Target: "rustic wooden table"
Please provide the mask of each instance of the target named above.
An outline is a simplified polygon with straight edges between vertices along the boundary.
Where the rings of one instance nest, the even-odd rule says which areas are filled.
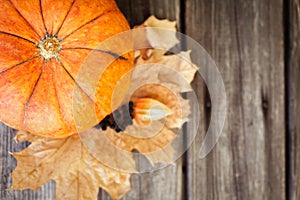
[[[198,0],[117,0],[118,4],[132,26],[141,23],[151,15],[178,21],[178,30],[192,37],[204,47],[216,62],[222,74],[227,92],[228,106],[228,114],[223,132],[219,141],[213,150],[205,159],[199,160],[198,155],[201,140],[209,123],[211,107],[209,95],[200,77],[196,77],[193,85],[198,94],[201,112],[205,117],[201,118],[199,134],[187,153],[172,166],[156,172],[140,175],[135,175],[131,178],[133,189],[122,199],[126,200],[143,199],[151,200],[200,199],[241,199],[245,200],[284,199],[300,199],[300,149],[299,124],[300,76],[300,4],[299,0],[254,0],[250,1],[238,0],[222,0],[218,1]],[[38,192],[29,191],[5,191],[11,184],[10,172],[16,167],[16,160],[8,153],[23,149],[27,144],[22,143],[18,144],[14,143],[12,139],[17,132],[0,123],[1,182],[0,187],[0,200],[22,199],[35,200],[51,200],[55,198],[55,182],[44,185]],[[105,191],[100,190],[98,199],[110,199]]]

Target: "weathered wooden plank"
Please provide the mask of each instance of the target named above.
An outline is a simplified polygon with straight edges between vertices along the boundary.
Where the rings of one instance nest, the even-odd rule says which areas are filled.
[[[163,199],[170,200],[183,199],[184,193],[182,183],[183,183],[182,162],[180,158],[174,166],[170,166],[164,169],[158,171],[142,174],[134,174],[131,180],[132,186],[132,190],[123,198],[124,200],[147,199]],[[117,0],[118,5],[128,20],[131,26],[139,25],[145,21],[150,15],[154,15],[159,18],[164,19],[176,20],[178,24],[180,24],[180,20],[179,16],[180,12],[180,1],[178,0]],[[99,199],[110,199],[104,191],[100,191],[99,195]],[[138,159],[138,165],[143,165],[148,162],[144,159]]]
[[[289,7],[289,41],[288,58],[289,72],[288,76],[291,78],[290,83],[291,90],[290,97],[290,117],[289,127],[292,134],[292,146],[293,154],[292,160],[294,157],[294,164],[292,168],[293,170],[293,185],[290,186],[292,190],[290,191],[293,192],[290,196],[292,200],[300,199],[300,135],[299,137],[300,131],[300,114],[299,116],[300,110],[300,64],[300,0],[289,0]]]
[[[186,11],[186,27],[187,33],[200,42],[209,52],[217,62],[224,77],[229,103],[229,112],[224,131],[218,144],[211,154],[205,160],[198,160],[199,145],[209,122],[210,105],[208,95],[199,76],[194,85],[197,91],[203,115],[199,137],[188,154],[188,169],[189,175],[188,188],[188,199],[284,199],[284,140],[283,57],[282,8],[281,1],[262,1],[256,0],[251,2],[227,0],[221,1],[187,0]],[[140,175],[134,175],[132,179],[133,189],[123,199],[180,199],[184,195],[183,189],[182,160],[179,160],[175,167],[170,167],[161,171]],[[179,0],[150,0],[118,0],[121,9],[129,20],[131,26],[142,23],[149,15],[154,14],[160,18],[167,18],[180,21]],[[30,191],[16,192],[8,192],[3,190],[9,183],[9,173],[15,165],[13,158],[6,153],[10,151],[14,151],[24,148],[23,144],[17,147],[12,147],[11,129],[1,125],[1,171],[1,199],[54,199],[53,183],[45,186],[37,194]],[[298,198],[300,189],[296,174],[299,170],[299,144],[295,143],[295,157],[298,158],[295,164],[295,183]],[[294,81],[296,94],[295,98],[299,99],[299,82]],[[99,195],[99,199],[110,199],[102,190]],[[295,115],[299,110],[299,106],[295,105]],[[297,64],[299,60],[296,55],[293,60]],[[299,4],[295,0],[297,7],[296,13],[299,12]],[[294,75],[296,81],[299,70]],[[294,46],[299,48],[299,42]],[[300,24],[298,19],[296,25]],[[295,141],[299,138],[295,136]]]
[[[217,144],[211,153],[203,160],[198,159],[200,146],[209,122],[210,105],[208,95],[202,83],[194,84],[196,90],[203,91],[198,93],[204,95],[198,100],[205,105],[201,109],[206,117],[200,123],[199,134],[188,153],[188,199],[285,199],[285,131],[284,66],[282,11],[282,0],[255,0],[251,1],[233,0],[214,1],[196,0],[186,0],[186,33],[198,41],[199,41],[214,59],[219,67],[223,77],[227,93],[228,113],[223,132]]]
[[[149,16],[154,15],[159,18],[162,19],[176,20],[178,25],[180,26],[180,0],[116,0],[116,1],[119,6],[121,10],[128,20],[131,26],[131,27],[142,24]]]

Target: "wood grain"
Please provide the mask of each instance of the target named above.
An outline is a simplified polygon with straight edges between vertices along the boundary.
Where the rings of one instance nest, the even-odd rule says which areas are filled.
[[[188,153],[188,199],[285,199],[285,116],[284,85],[284,53],[282,17],[282,1],[276,0],[272,1],[264,0],[245,1],[237,0],[211,1],[186,0],[186,33],[190,36],[199,41],[215,60],[222,74],[227,92],[228,110],[227,120],[222,134],[217,144],[211,153],[203,160],[198,159],[199,150],[209,119],[203,119],[200,123],[200,130],[197,139]],[[209,116],[210,106],[208,95],[204,88],[203,84],[195,84],[195,89],[201,91],[204,96],[198,101],[204,103],[201,111],[205,112],[204,116]]]
[[[300,51],[300,26],[299,0],[289,0],[289,25],[283,19],[283,0],[255,0],[251,1],[237,0],[208,1],[204,0],[116,0],[121,10],[129,21],[131,27],[140,24],[152,14],[158,17],[177,21],[179,30],[184,31],[202,45],[215,60],[222,74],[226,88],[228,104],[228,114],[223,132],[217,144],[213,150],[205,159],[199,160],[199,150],[209,124],[212,105],[205,85],[200,76],[196,77],[193,86],[197,94],[200,107],[200,128],[196,140],[186,155],[174,165],[159,171],[140,175],[134,174],[131,179],[132,189],[123,199],[127,200],[144,199],[163,200],[184,199],[194,200],[203,199],[236,199],[240,200],[265,199],[285,199],[286,186],[285,171],[285,147],[285,109],[287,105],[292,107],[291,120],[293,137],[292,139],[294,162],[292,199],[300,199],[300,151],[299,120],[300,83],[299,79],[300,73],[299,59]],[[29,200],[50,200],[55,199],[55,183],[51,182],[45,185],[36,193],[30,190],[20,191],[5,191],[11,184],[10,172],[16,167],[16,161],[8,152],[19,151],[29,145],[25,143],[16,144],[13,139],[16,132],[0,123],[0,137],[1,169],[0,200],[22,199]],[[284,59],[289,59],[291,82],[291,96],[287,98],[293,100],[291,104],[285,101]],[[284,26],[288,26],[289,30],[290,58],[284,58]],[[99,190],[98,200],[107,200],[111,199],[105,191]],[[147,161],[142,157],[138,157],[138,165],[146,165]],[[192,131],[193,127],[188,127],[188,131]],[[193,55],[196,60],[198,55]]]
[[[117,4],[119,5],[120,9],[128,20],[131,26],[131,27],[142,24],[149,16],[154,15],[159,18],[162,19],[166,19],[173,20],[177,21],[178,26],[180,26],[180,0],[116,0]]]
[[[293,153],[292,159],[292,164],[294,164],[291,169],[293,169],[293,182],[290,198],[294,200],[300,199],[300,135],[299,137],[300,131],[300,114],[299,116],[300,110],[300,78],[299,80],[300,74],[300,0],[290,0],[289,3],[289,39],[288,59],[289,71],[288,75],[291,77],[290,84],[290,103],[289,101],[290,109],[290,117],[289,126],[292,136],[292,144],[291,142]]]
[[[131,179],[132,186],[132,190],[122,199],[126,200],[151,199],[156,199],[175,200],[184,199],[184,189],[182,185],[184,181],[184,176],[182,172],[182,161],[183,160],[179,159],[174,166],[170,166],[164,169],[158,171],[142,174],[135,174]],[[139,25],[145,21],[149,16],[154,15],[159,18],[164,19],[176,20],[178,25],[180,24],[179,13],[179,0],[163,0],[165,1],[157,0],[117,0],[117,3],[132,27],[136,25]],[[137,165],[147,165],[147,160],[141,156],[138,160]],[[110,199],[104,191],[100,191],[99,195],[99,199]]]

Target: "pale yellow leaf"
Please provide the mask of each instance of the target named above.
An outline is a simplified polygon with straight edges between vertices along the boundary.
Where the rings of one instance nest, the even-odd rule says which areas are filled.
[[[106,137],[117,147],[125,151],[132,152],[130,151],[136,150],[147,157],[153,166],[157,162],[173,163],[174,159],[174,150],[171,145],[171,143],[176,136],[174,132],[163,126],[159,132],[152,136],[143,138],[127,134],[123,132],[117,133],[113,129],[108,129],[105,133]],[[135,124],[131,126],[133,127],[128,127],[128,130],[126,132],[134,133],[135,126],[139,126]],[[153,131],[149,131],[149,134],[153,134]]]
[[[134,27],[137,28],[145,28],[143,29],[135,32],[135,47],[139,47],[143,46],[148,48],[144,49],[140,49],[142,50],[135,52],[135,57],[141,56],[145,60],[149,58],[148,51],[148,49],[153,48],[161,49],[164,53],[166,52],[177,44],[179,43],[179,41],[176,36],[176,23],[174,20],[173,22],[165,19],[164,20],[160,20],[158,19],[154,16],[150,16],[142,25]]]
[[[168,108],[168,114],[165,118],[158,120],[151,120],[149,124],[144,124],[138,123],[138,119],[134,118],[133,125],[127,127],[124,132],[117,133],[113,130],[109,129],[103,132],[113,145],[114,144],[118,149],[129,152],[136,150],[147,157],[150,162],[153,165],[159,162],[168,163],[173,163],[175,159],[175,150],[171,143],[177,135],[176,132],[180,129],[184,122],[188,121],[188,116],[190,113],[190,108],[188,100],[183,99],[178,92],[173,92],[163,85],[157,84],[147,84],[136,89],[131,97],[131,101],[138,102],[142,99],[148,99],[145,103],[153,104],[155,102],[164,105],[159,107]],[[135,108],[137,110],[153,106],[151,105],[137,104]],[[155,100],[150,102],[149,99]],[[100,149],[102,147],[96,147]],[[143,108],[136,108],[141,107]]]
[[[166,20],[160,20],[155,17],[156,16],[151,16],[144,22],[144,26],[154,28],[152,29],[147,29],[146,37],[153,48],[158,48],[158,47],[166,51],[176,45],[179,41],[176,36],[176,24],[175,20],[174,22],[164,19]],[[169,31],[164,31],[167,30]]]
[[[190,55],[191,51],[184,52],[184,51],[177,53],[178,54],[165,55],[166,52],[179,43],[179,41],[176,37],[176,22],[172,22],[168,20],[160,20],[151,15],[143,24],[136,28],[142,28],[149,27],[154,29],[144,29],[140,31],[135,42],[144,44],[144,46],[151,46],[153,49],[144,49],[135,53],[137,58],[135,64],[136,68],[133,73],[133,85],[137,82],[139,83],[146,80],[149,81],[165,83],[174,90],[181,92],[185,92],[192,91],[190,84],[194,78],[197,68],[192,62]],[[146,64],[147,68],[143,67],[139,70],[139,66],[145,66]]]
[[[133,160],[133,155],[129,152],[120,151],[106,136],[103,131],[98,130],[100,129],[94,128],[92,128],[88,130],[80,133],[80,138],[86,149],[97,159],[102,163],[114,169],[119,169],[117,170],[132,172],[136,172],[136,168],[134,158]]]
[[[13,184],[10,189],[18,189],[16,190],[31,189],[36,190],[42,185],[51,180],[56,181],[56,199],[59,200],[63,199],[74,200],[80,199],[91,200],[97,199],[97,195],[100,187],[106,190],[111,195],[113,199],[118,199],[124,195],[130,188],[130,174],[114,170],[103,165],[88,152],[77,135],[62,139],[54,139],[32,136],[29,133],[21,132],[15,138],[22,140],[30,139],[31,145],[23,151],[13,154],[18,162],[17,167],[12,174],[12,180]]]
[[[190,56],[190,51],[186,52],[181,52],[178,54],[168,55],[164,55],[161,50],[150,50],[150,57],[146,60],[141,57],[137,58],[136,63],[136,67],[133,72],[132,79],[132,85],[137,85],[143,82],[150,81],[167,85],[170,88],[175,92],[188,92],[193,90],[190,84],[194,78],[197,68],[192,62]]]

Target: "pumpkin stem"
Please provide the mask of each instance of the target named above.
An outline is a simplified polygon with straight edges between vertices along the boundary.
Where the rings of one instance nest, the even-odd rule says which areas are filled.
[[[53,58],[54,58],[58,59],[59,51],[62,49],[61,44],[58,38],[54,36],[49,35],[49,33],[47,33],[45,38],[41,40],[39,44],[38,45],[39,51],[40,49],[40,54],[45,60],[49,60]]]

